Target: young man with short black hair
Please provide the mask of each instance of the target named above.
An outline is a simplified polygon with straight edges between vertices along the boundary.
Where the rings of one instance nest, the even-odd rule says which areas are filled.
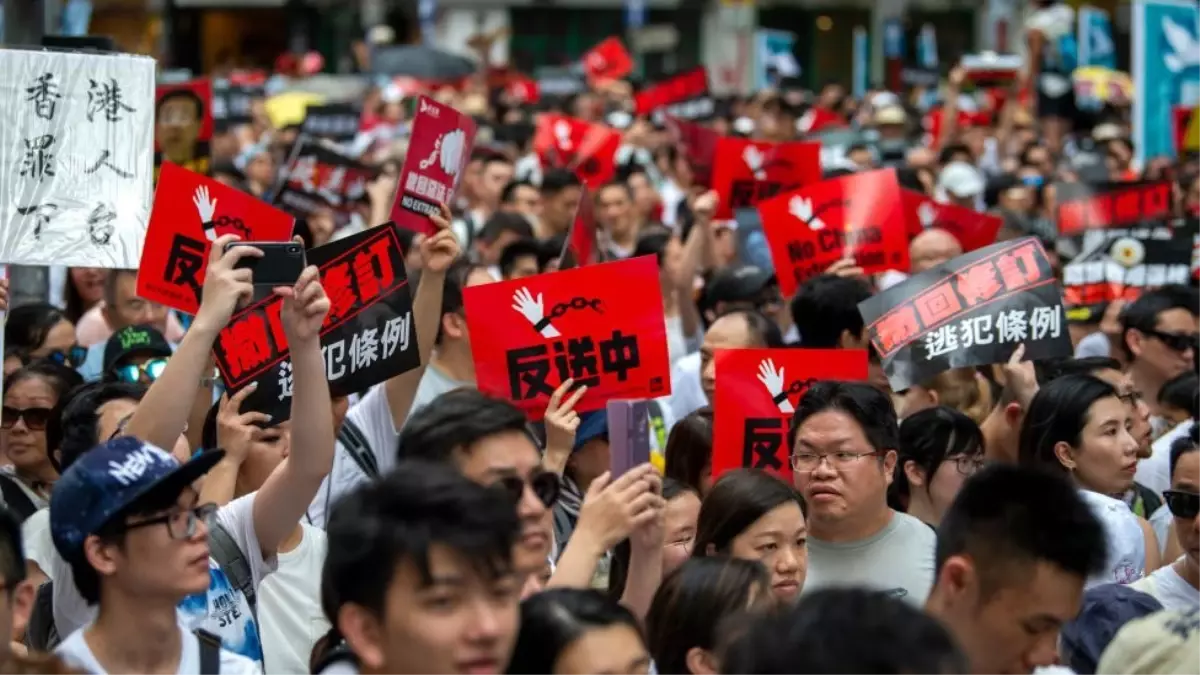
[[[514,570],[513,553],[521,526],[504,491],[474,484],[449,466],[405,460],[380,481],[362,485],[335,506],[328,524],[329,549],[322,575],[322,606],[333,627],[330,643],[344,641],[361,673],[502,673],[507,667],[519,626],[520,580]],[[334,655],[315,665],[314,672],[320,672],[338,658]],[[356,672],[338,662],[338,672]]]
[[[1054,665],[1058,658],[1058,635],[1063,624],[1073,619],[1080,610],[1086,579],[1104,568],[1107,552],[1103,527],[1075,487],[1062,477],[1034,469],[998,464],[987,467],[968,479],[941,520],[937,535],[936,580],[925,608],[953,633],[969,658],[973,673],[1029,673],[1038,667]]]

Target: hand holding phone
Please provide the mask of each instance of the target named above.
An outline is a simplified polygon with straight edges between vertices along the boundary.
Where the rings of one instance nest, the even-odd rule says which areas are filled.
[[[225,251],[241,246],[253,247],[263,252],[262,257],[244,257],[237,262],[234,269],[251,269],[253,276],[253,285],[258,286],[292,286],[297,282],[306,265],[306,258],[303,245],[297,241],[279,242],[243,242],[237,241],[226,244]]]

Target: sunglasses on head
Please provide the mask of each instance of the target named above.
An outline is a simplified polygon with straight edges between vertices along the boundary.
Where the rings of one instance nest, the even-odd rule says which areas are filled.
[[[46,354],[45,359],[64,366],[73,367],[81,366],[85,362],[87,355],[87,349],[78,345],[74,345],[66,350],[55,350]]]
[[[527,481],[517,476],[506,476],[498,480],[495,484],[504,490],[515,504],[520,502],[523,497],[525,488],[527,484],[541,503],[547,507],[553,506],[558,499],[560,488],[558,476],[551,472],[543,471],[534,474]]]
[[[1192,519],[1200,515],[1200,493],[1180,491],[1178,490],[1167,490],[1163,492],[1167,507],[1174,517],[1185,519]]]
[[[164,358],[156,358],[150,360],[145,363],[140,365],[134,364],[130,364],[114,368],[113,373],[116,378],[121,381],[131,383],[139,383],[143,373],[150,382],[156,381],[161,375],[165,369],[168,359]]]
[[[1200,350],[1200,334],[1179,334],[1167,333],[1154,330],[1142,331],[1149,336],[1156,338],[1169,348],[1177,352],[1183,352],[1190,348],[1194,350]]]
[[[32,431],[42,431],[46,429],[52,412],[49,408],[34,407],[22,409],[7,406],[3,406],[0,410],[0,428],[7,429],[13,428],[19,420],[24,420],[25,426]]]

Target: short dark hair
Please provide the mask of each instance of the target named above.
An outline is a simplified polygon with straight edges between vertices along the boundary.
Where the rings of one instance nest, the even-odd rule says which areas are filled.
[[[767,570],[759,561],[715,556],[690,559],[664,579],[654,597],[645,620],[649,647],[658,673],[665,675],[689,673],[687,655],[690,649],[697,647],[712,652],[717,647],[717,629],[724,618],[744,612],[753,597],[764,598],[769,594],[770,579]]]
[[[841,411],[855,420],[862,429],[865,437],[875,451],[882,452],[900,449],[899,426],[895,410],[889,397],[878,389],[868,384],[859,382],[821,381],[813,384],[802,396],[793,416],[789,437],[789,448],[794,448],[797,431],[807,419],[819,413],[831,410]]]
[[[590,630],[623,625],[634,631],[644,643],[644,636],[639,622],[627,608],[610,600],[598,591],[588,589],[556,588],[536,594],[522,602],[520,628],[507,673],[513,674],[540,674],[554,672],[554,665],[564,650]]]
[[[57,307],[48,303],[29,303],[9,309],[4,328],[5,347],[18,347],[30,353],[40,348],[47,338],[51,330],[61,322],[67,320],[65,314]]]
[[[1107,557],[1106,536],[1103,527],[1077,489],[1067,478],[1038,468],[996,464],[986,466],[967,480],[943,516],[938,527],[935,568],[939,574],[949,557],[963,555],[970,557],[978,568],[984,595],[1002,588],[1004,583],[1027,579],[1026,571],[1013,571],[1012,564],[1030,565],[1040,562],[1048,562],[1068,573],[1085,579],[1102,571]]]
[[[944,146],[940,152],[938,160],[939,164],[943,166],[952,162],[956,155],[964,154],[969,156],[972,154],[969,148],[964,143],[951,143]]]
[[[1188,412],[1189,416],[1194,420],[1200,419],[1200,377],[1194,372],[1188,370],[1165,382],[1161,387],[1158,394],[1157,401],[1161,407],[1174,408]]]
[[[463,290],[471,273],[476,270],[485,268],[469,261],[465,258],[459,258],[452,263],[444,276],[441,312],[438,324],[438,329],[434,344],[441,345],[444,338],[443,331],[443,321],[446,314],[462,314],[464,309]]]
[[[205,107],[201,98],[195,93],[189,89],[185,88],[179,88],[167,92],[159,97],[156,103],[155,108],[156,118],[161,117],[160,112],[162,107],[167,103],[173,100],[182,99],[189,101],[194,104],[196,112],[196,117],[198,122],[202,122],[205,114]]]
[[[1039,384],[1043,385],[1060,377],[1077,374],[1090,375],[1103,370],[1111,370],[1122,371],[1121,363],[1114,358],[1098,356],[1081,358],[1065,357],[1035,362],[1035,368]]]
[[[399,458],[408,458],[448,464],[452,462],[455,450],[464,450],[482,439],[506,432],[521,432],[537,446],[529,432],[524,414],[508,401],[492,397],[470,388],[461,388],[444,393],[410,415],[399,439]]]
[[[680,420],[671,428],[664,452],[664,475],[688,485],[699,494],[703,483],[710,472],[712,460],[713,438],[713,413],[711,407],[704,407],[689,414]]]
[[[568,170],[559,168],[547,170],[544,175],[541,182],[540,190],[543,195],[557,195],[567,188],[576,187],[582,187],[583,183],[574,173]]]
[[[1175,470],[1180,459],[1184,454],[1200,450],[1200,425],[1193,421],[1186,435],[1175,439],[1170,446],[1169,463],[1169,475],[1173,477]]]
[[[784,348],[783,336],[777,324],[768,318],[761,312],[754,309],[736,308],[721,313],[717,318],[722,319],[729,316],[739,316],[745,321],[753,346],[767,348]]]
[[[26,578],[26,564],[20,523],[16,515],[6,506],[0,503],[0,583],[11,593],[15,586]]]
[[[1173,284],[1147,291],[1122,310],[1121,315],[1122,330],[1121,339],[1121,346],[1128,360],[1134,360],[1134,355],[1129,347],[1127,335],[1132,328],[1144,332],[1155,331],[1160,313],[1173,309],[1183,309],[1195,316],[1200,305],[1200,291],[1183,285]]]
[[[537,188],[529,181],[522,178],[517,180],[513,180],[506,184],[502,190],[501,195],[501,203],[506,204],[511,204],[515,201],[516,191],[522,187],[528,187],[536,190]]]
[[[885,592],[856,588],[833,588],[812,592],[794,607],[757,617],[753,626],[732,643],[722,659],[722,672],[754,674],[819,673],[961,673],[969,670],[966,658],[949,633],[937,620],[905,601],[891,597]]]
[[[521,258],[532,257],[536,259],[539,272],[541,268],[541,260],[543,252],[543,247],[540,242],[532,238],[525,238],[514,241],[504,248],[499,259],[499,267],[502,275],[506,278],[510,275],[514,267]]]
[[[364,483],[334,505],[327,527],[328,550],[322,571],[321,604],[327,619],[337,628],[339,609],[346,604],[355,604],[378,616],[383,612],[388,589],[401,562],[412,561],[425,585],[431,582],[430,557],[434,546],[445,546],[461,556],[479,572],[491,578],[500,578],[512,572],[512,552],[520,527],[512,501],[502,491],[474,483],[449,466],[404,460],[380,480]]]
[[[1055,451],[1055,444],[1065,442],[1072,446],[1079,447],[1080,435],[1087,422],[1090,409],[1095,402],[1106,397],[1118,397],[1118,392],[1112,385],[1091,375],[1076,374],[1054,379],[1038,390],[1026,412],[1019,435],[1019,462],[1023,465],[1045,469],[1065,474],[1069,470],[1061,464]]]
[[[804,502],[794,488],[777,477],[757,469],[737,469],[725,473],[715,482],[703,501],[697,521],[697,530],[692,553],[695,558],[712,554],[707,550],[711,544],[715,554],[727,553],[734,539],[761,517],[778,507],[793,502],[800,508],[802,513],[806,510]]]
[[[632,257],[638,257],[646,255],[654,255],[658,266],[662,267],[667,247],[674,235],[671,231],[664,228],[655,228],[640,235],[637,239]]]
[[[799,334],[801,346],[805,348],[838,348],[842,332],[848,331],[857,338],[864,332],[864,322],[857,305],[872,296],[871,288],[863,280],[827,275],[820,275],[805,282],[792,300],[790,307],[793,320]]]
[[[494,243],[503,233],[512,233],[521,238],[528,239],[534,237],[534,231],[527,218],[519,213],[504,211],[497,211],[485,223],[479,234],[479,239],[489,244]]]
[[[127,399],[140,402],[146,393],[146,387],[140,384],[123,382],[99,382],[85,385],[63,409],[61,419],[63,434],[59,449],[61,454],[61,470],[65,470],[81,455],[105,440],[98,438],[99,410],[105,404],[115,400]]]
[[[888,488],[888,503],[894,510],[907,512],[912,491],[904,467],[910,460],[926,473],[927,480],[931,480],[942,463],[954,457],[963,455],[982,456],[984,445],[984,438],[978,425],[969,417],[959,410],[944,405],[923,410],[907,417],[900,425],[898,454],[893,480]]]

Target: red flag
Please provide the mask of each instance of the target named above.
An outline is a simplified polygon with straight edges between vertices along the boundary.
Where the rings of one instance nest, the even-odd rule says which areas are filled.
[[[771,143],[738,138],[722,137],[718,144],[712,169],[712,186],[722,197],[715,217],[719,219],[731,219],[737,209],[752,207],[762,201],[797,188],[819,182],[822,175],[820,164],[820,143],[806,142]]]
[[[717,386],[715,390],[712,471],[714,481],[725,471],[741,468],[764,469],[779,476],[790,484],[792,479],[791,451],[786,437],[793,413],[805,391],[815,382],[821,380],[866,381],[868,374],[868,363],[866,350],[768,349],[719,349],[714,354]]]
[[[439,212],[439,204],[450,204],[456,192],[464,169],[469,162],[476,132],[475,122],[468,116],[422,95],[418,101],[406,158],[402,168],[391,212],[391,219],[399,227],[428,235],[434,233],[434,227],[427,217]]]
[[[621,137],[619,133],[607,126],[556,114],[544,114],[538,118],[533,146],[544,166],[566,168],[572,171],[590,188],[596,189],[611,181],[615,174],[615,156],[621,144]]]
[[[602,409],[608,400],[652,398],[670,394],[670,369],[658,265],[653,255],[466,288],[463,295],[479,390],[514,401],[534,421],[542,417],[551,392],[568,377],[590,388],[575,408],[580,412]]]
[[[620,39],[614,36],[607,38],[595,46],[584,55],[583,62],[584,70],[589,80],[614,80],[623,78],[632,72],[634,64],[631,56]]]
[[[585,186],[582,192],[576,214],[569,231],[559,260],[559,270],[571,267],[581,267],[598,262],[597,258],[598,250],[597,232],[594,219],[593,208],[593,197]],[[567,258],[567,253],[571,253],[571,259]]]
[[[925,195],[907,190],[901,190],[902,200],[908,224],[908,234],[910,238],[917,236],[927,229],[936,228],[947,231],[957,238],[965,253],[994,243],[998,231],[1002,224],[1000,218],[955,205],[940,203]]]

